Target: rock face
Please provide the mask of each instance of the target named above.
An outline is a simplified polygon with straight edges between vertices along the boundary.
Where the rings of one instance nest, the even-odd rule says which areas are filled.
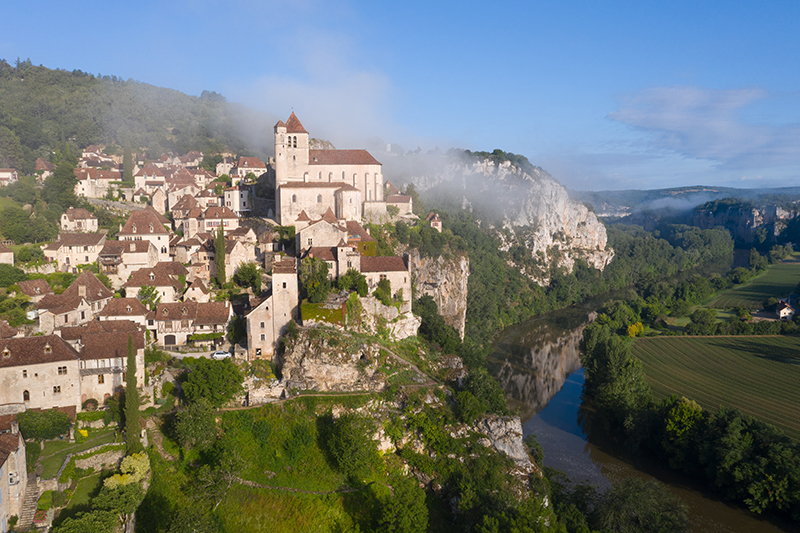
[[[601,271],[613,257],[613,251],[607,248],[607,236],[605,228],[595,215],[582,204],[571,200],[566,190],[551,176],[540,168],[527,165],[523,168],[506,160],[501,162],[488,158],[482,159],[462,154],[439,155],[433,163],[414,165],[401,171],[417,190],[430,190],[430,197],[448,199],[452,203],[454,198],[461,198],[460,205],[473,210],[483,221],[506,233],[504,248],[508,250],[515,245],[524,245],[539,262],[538,272],[525,272],[528,276],[543,284],[549,283],[549,271],[552,264],[571,270],[576,259],[580,258]],[[392,161],[387,159],[388,167],[383,173],[389,176]]]
[[[780,234],[787,226],[790,221],[800,215],[800,211],[788,210],[775,206],[753,207],[749,205],[734,204],[722,209],[711,210],[700,208],[696,209],[693,215],[693,224],[703,229],[710,229],[721,226],[729,230],[733,238],[738,242],[748,244],[758,241],[775,242]]]
[[[456,329],[463,340],[464,335],[467,303],[467,294],[469,271],[469,259],[464,255],[459,255],[452,257],[425,258],[421,257],[418,250],[413,249],[409,251],[409,266],[414,284],[417,298],[429,294],[437,304],[439,313],[444,319],[446,323]]]
[[[381,391],[386,383],[383,375],[377,372],[379,357],[379,346],[364,344],[343,343],[336,337],[328,338],[320,331],[313,328],[307,329],[300,329],[297,339],[291,342],[278,362],[283,386],[288,389],[347,392],[348,391]]]
[[[486,435],[494,448],[506,454],[517,463],[530,463],[530,459],[525,445],[523,441],[523,431],[520,418],[516,416],[511,417],[489,416],[480,420],[476,426],[477,431]]]

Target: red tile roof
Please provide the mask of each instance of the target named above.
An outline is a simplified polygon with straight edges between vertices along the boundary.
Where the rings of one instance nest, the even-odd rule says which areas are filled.
[[[22,293],[30,297],[34,297],[49,294],[53,294],[53,291],[48,282],[44,279],[31,280],[21,281],[17,283]]]
[[[77,208],[69,207],[65,213],[65,214],[70,221],[79,220],[97,220],[97,218],[85,209],[81,208]]]
[[[273,263],[273,273],[286,274],[296,274],[296,261],[293,259],[286,259],[284,260]]]
[[[361,272],[383,272],[408,271],[408,269],[403,258],[396,256],[370,257],[363,256],[365,257],[361,257]]]
[[[79,353],[60,337],[55,335],[0,339],[0,368],[6,368],[20,366],[64,361],[79,360]]]
[[[321,259],[327,261],[336,261],[336,247],[310,247],[306,253],[307,256],[309,257]]]
[[[61,295],[76,298],[85,298],[89,303],[101,300],[112,298],[114,293],[109,289],[89,270],[84,270],[78,277]],[[78,288],[85,287],[85,292]]]
[[[165,235],[169,233],[164,224],[169,222],[164,218],[159,216],[157,212],[151,208],[142,210],[133,211],[126,222],[123,228],[119,232],[120,235],[134,235],[159,234]]]
[[[104,317],[133,316],[145,316],[148,312],[147,308],[136,298],[111,298],[99,316]]]
[[[266,168],[266,164],[257,157],[240,157],[237,166],[239,168],[243,168],[247,169],[251,168],[255,168],[259,169]]]
[[[153,316],[154,320],[193,320],[195,325],[204,325],[227,324],[230,317],[230,302],[201,302],[187,301],[164,304],[159,304]]]
[[[300,122],[293,111],[286,123],[287,133],[297,133],[306,134],[308,133]]]
[[[61,334],[65,341],[79,341],[82,346],[79,357],[85,360],[92,359],[127,358],[128,352],[127,344],[129,334],[132,338],[133,344],[135,350],[145,349],[145,337],[144,328],[129,320],[117,320],[101,321],[97,320],[83,326],[62,328]]]
[[[309,165],[382,165],[368,151],[361,149],[353,149],[351,150],[309,150]]]
[[[100,244],[106,237],[106,234],[102,233],[60,233],[58,241],[53,244],[59,244],[59,246],[92,246]]]

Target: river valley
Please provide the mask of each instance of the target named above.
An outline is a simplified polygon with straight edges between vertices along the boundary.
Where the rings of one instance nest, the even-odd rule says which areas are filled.
[[[562,470],[573,481],[587,480],[605,490],[612,482],[634,476],[657,479],[665,484],[689,506],[692,533],[772,533],[797,531],[790,525],[778,525],[735,505],[729,504],[693,485],[689,479],[636,457],[590,433],[591,414],[581,410],[583,375],[579,354],[579,345],[583,328],[596,316],[595,310],[602,304],[594,301],[553,312],[505,329],[497,336],[493,353],[489,361],[490,370],[500,381],[507,395],[509,406],[519,411],[525,435],[535,434],[544,451],[544,466]]]

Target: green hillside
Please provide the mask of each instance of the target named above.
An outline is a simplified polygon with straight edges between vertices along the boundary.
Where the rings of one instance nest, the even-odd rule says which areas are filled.
[[[135,151],[145,151],[152,159],[166,152],[182,154],[194,149],[209,153],[227,151],[243,154],[266,156],[269,150],[273,117],[249,109],[239,104],[229,103],[219,94],[206,91],[199,97],[114,76],[97,76],[79,71],[54,70],[22,61],[13,66],[0,59],[0,167],[14,167],[26,174],[32,173],[36,157],[47,158],[67,140],[75,151],[92,144],[108,145],[107,152],[122,153],[122,148],[128,141]]]

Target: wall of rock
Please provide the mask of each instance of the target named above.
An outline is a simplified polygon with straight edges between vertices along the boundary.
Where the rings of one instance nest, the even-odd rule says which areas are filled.
[[[447,257],[428,258],[422,257],[417,249],[409,249],[409,265],[416,298],[429,294],[437,304],[439,313],[444,319],[447,324],[455,328],[463,341],[465,326],[469,271],[469,258],[464,254]]]

